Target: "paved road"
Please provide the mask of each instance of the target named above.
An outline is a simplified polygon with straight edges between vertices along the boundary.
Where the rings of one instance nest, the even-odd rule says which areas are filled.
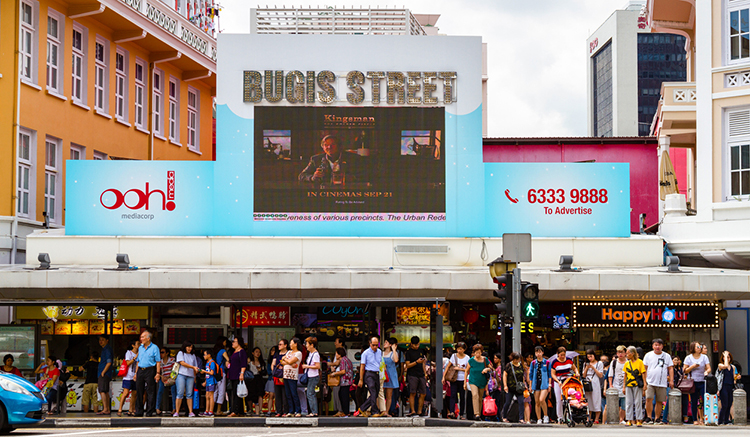
[[[146,428],[66,429],[49,430],[45,429],[30,429],[18,430],[11,435],[42,437],[83,436],[87,437],[188,436],[204,437],[208,434],[217,436],[242,437],[329,437],[333,435],[356,435],[360,437],[394,437],[398,436],[419,437],[450,437],[460,435],[468,437],[495,437],[499,434],[518,436],[539,436],[544,435],[558,437],[568,436],[577,437],[584,435],[596,436],[604,434],[608,437],[631,437],[635,434],[659,435],[659,437],[679,436],[683,437],[723,435],[723,437],[746,436],[750,433],[750,427],[696,427],[692,426],[678,427],[651,426],[640,429],[621,427],[568,428],[556,425],[554,428],[528,427],[494,428],[380,428],[373,427],[363,428],[345,428],[341,427],[323,428],[268,428],[206,428],[168,427]]]

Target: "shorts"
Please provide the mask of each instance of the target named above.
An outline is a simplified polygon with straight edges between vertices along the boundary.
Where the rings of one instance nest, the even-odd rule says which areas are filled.
[[[136,384],[135,383],[133,380],[122,380],[122,388],[134,391],[135,389]]]
[[[407,379],[409,387],[409,394],[415,394],[426,395],[427,393],[426,380],[424,376],[411,376],[407,375]]]
[[[211,384],[213,385],[208,385],[206,388],[206,392],[214,392],[216,388],[216,384]]]
[[[111,378],[112,377],[108,376],[103,377],[99,376],[98,381],[98,391],[101,393],[109,393],[110,391],[110,386]]]
[[[82,394],[82,405],[87,406],[98,401],[96,393],[97,393],[97,383],[87,383],[89,384],[84,384]]]
[[[625,403],[626,405],[625,399],[627,399],[623,396],[624,397],[619,397],[619,408],[623,410],[625,410]]]
[[[651,399],[655,398],[657,403],[661,403],[666,402],[667,398],[667,387],[661,387],[650,385],[648,385],[646,391],[646,398]]]

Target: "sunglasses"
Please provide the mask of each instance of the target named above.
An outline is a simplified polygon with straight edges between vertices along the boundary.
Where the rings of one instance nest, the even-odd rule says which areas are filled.
[[[165,353],[167,352],[163,350],[159,353],[165,354],[163,353]]]

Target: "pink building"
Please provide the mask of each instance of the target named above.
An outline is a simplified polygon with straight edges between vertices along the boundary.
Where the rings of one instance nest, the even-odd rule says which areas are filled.
[[[656,224],[658,220],[659,185],[658,178],[658,140],[653,137],[575,137],[571,138],[483,138],[483,162],[625,162],[630,164],[631,222],[631,232],[639,233],[639,214],[646,213],[646,225]]]

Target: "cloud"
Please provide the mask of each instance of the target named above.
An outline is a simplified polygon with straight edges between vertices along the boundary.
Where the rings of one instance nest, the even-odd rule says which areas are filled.
[[[586,71],[588,64],[585,39],[616,10],[625,7],[625,0],[539,0],[531,1],[501,0],[492,2],[472,0],[413,0],[397,7],[406,7],[416,14],[441,14],[437,26],[444,35],[480,35],[488,45],[488,135],[492,137],[519,136],[587,136]],[[258,5],[242,0],[222,0],[223,9],[219,28],[228,33],[249,33],[250,8]],[[392,4],[370,4],[371,7],[393,8]],[[297,3],[297,7],[308,7]],[[313,4],[322,7],[327,4]]]

